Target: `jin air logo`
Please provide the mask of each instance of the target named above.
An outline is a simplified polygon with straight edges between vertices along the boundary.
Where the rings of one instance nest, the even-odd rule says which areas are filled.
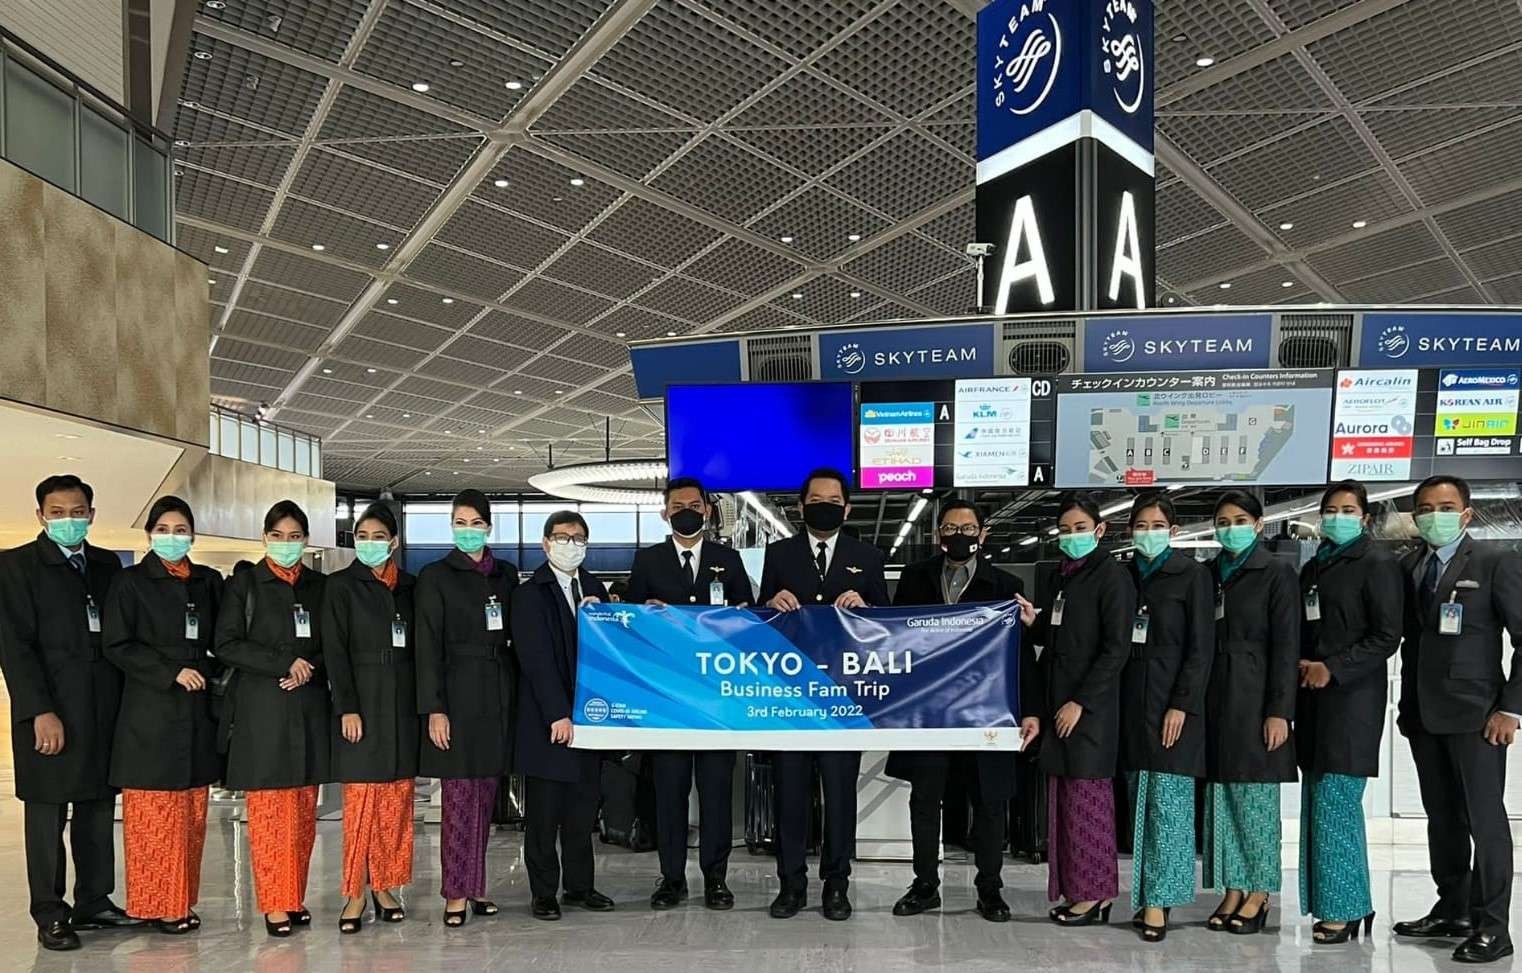
[[[610,707],[606,700],[598,697],[593,697],[586,700],[583,709],[583,715],[588,723],[600,723],[606,720],[610,714]]]
[[[1410,349],[1410,340],[1404,325],[1393,325],[1384,329],[1379,336],[1376,345],[1377,350],[1386,357],[1393,360],[1403,358]]]
[[[1062,48],[1061,30],[1055,15],[1046,10],[1048,0],[1031,0],[1010,17],[999,40],[990,84],[994,93],[994,105],[1017,116],[1025,116],[1040,108],[1052,90],[1061,66]]]
[[[858,343],[852,342],[843,345],[837,352],[835,359],[835,367],[846,374],[853,375],[860,373],[866,365],[866,356]]]
[[[1100,39],[1102,70],[1109,79],[1114,96],[1121,110],[1127,114],[1134,114],[1142,104],[1146,83],[1143,42],[1137,25],[1138,15],[1136,3],[1131,0],[1108,0],[1101,25]]]
[[[1135,353],[1136,349],[1135,343],[1127,330],[1121,329],[1112,332],[1105,337],[1101,347],[1102,356],[1108,361],[1113,363],[1122,364],[1131,360]]]

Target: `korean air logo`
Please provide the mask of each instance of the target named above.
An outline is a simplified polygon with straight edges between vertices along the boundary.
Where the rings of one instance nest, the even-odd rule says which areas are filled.
[[[1062,35],[1056,16],[1045,10],[1048,0],[1032,0],[1010,17],[998,42],[990,84],[993,91],[995,106],[1017,116],[1029,115],[1041,107],[1052,90],[1060,70],[1062,54]]]
[[[1109,80],[1118,106],[1128,115],[1136,113],[1143,101],[1146,84],[1146,72],[1144,48],[1137,24],[1138,10],[1134,0],[1108,0],[1101,25],[1100,39],[1102,70]]]
[[[843,345],[837,352],[835,359],[835,365],[837,369],[846,374],[853,375],[858,374],[864,369],[867,362],[866,356],[858,343],[852,342]]]
[[[1126,329],[1113,331],[1104,338],[1101,350],[1102,355],[1107,361],[1119,364],[1129,362],[1134,356],[1137,347]]]
[[[1404,357],[1410,348],[1410,340],[1404,325],[1393,325],[1384,329],[1380,334],[1376,344],[1376,349],[1387,358],[1394,360]]]
[[[600,723],[606,721],[610,714],[610,707],[606,700],[599,697],[592,697],[585,701],[583,708],[583,715],[588,723]]]

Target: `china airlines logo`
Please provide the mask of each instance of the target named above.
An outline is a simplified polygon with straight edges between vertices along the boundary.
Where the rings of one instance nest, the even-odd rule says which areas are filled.
[[[835,357],[835,367],[846,374],[854,375],[860,373],[866,365],[866,357],[858,343],[851,342],[844,345],[839,349]]]
[[[1045,10],[1047,0],[1033,0],[1028,4],[1022,4],[1019,12],[1011,16],[999,41],[991,82],[996,106],[1018,116],[1028,115],[1041,107],[1052,90],[1061,66],[1062,44],[1061,30],[1055,15]]]
[[[1145,91],[1146,77],[1142,40],[1137,26],[1138,14],[1136,3],[1131,0],[1108,0],[1101,26],[1100,39],[1103,72],[1110,78],[1113,93],[1120,108],[1127,114],[1134,114],[1142,103]]]
[[[1377,350],[1386,357],[1393,360],[1403,358],[1410,349],[1410,340],[1403,325],[1393,325],[1384,329],[1379,336],[1376,345]]]
[[[1135,343],[1127,330],[1121,329],[1112,332],[1105,337],[1101,349],[1102,356],[1108,361],[1119,364],[1129,362],[1134,355],[1136,350]]]

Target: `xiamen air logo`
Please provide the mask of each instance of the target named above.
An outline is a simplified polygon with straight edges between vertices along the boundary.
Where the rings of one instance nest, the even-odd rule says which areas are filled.
[[[1410,347],[1410,340],[1403,325],[1393,325],[1384,329],[1379,336],[1376,345],[1377,350],[1386,357],[1392,359],[1399,359],[1405,356]]]
[[[999,40],[991,82],[995,106],[1018,116],[1028,115],[1042,106],[1052,89],[1060,70],[1062,53],[1062,35],[1056,16],[1045,10],[1048,0],[1031,0],[1010,17]]]
[[[1136,346],[1134,341],[1127,330],[1122,329],[1112,332],[1105,337],[1101,347],[1102,356],[1109,362],[1120,364],[1130,361],[1135,354]]]
[[[606,700],[598,697],[592,697],[585,701],[583,708],[583,714],[588,723],[599,723],[605,721],[610,714],[610,707]]]
[[[854,375],[860,373],[866,365],[866,356],[858,343],[851,342],[844,345],[839,349],[835,357],[835,367],[846,374]]]
[[[1138,14],[1136,3],[1131,0],[1108,0],[1101,25],[1100,40],[1103,71],[1110,80],[1113,93],[1120,108],[1127,114],[1134,114],[1142,104],[1146,82],[1143,44],[1137,24]]]

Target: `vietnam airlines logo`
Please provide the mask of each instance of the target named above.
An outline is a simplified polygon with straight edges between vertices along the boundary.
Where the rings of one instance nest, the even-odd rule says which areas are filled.
[[[1056,16],[1045,10],[1047,0],[1033,0],[1028,4],[1022,4],[1018,13],[1011,16],[999,41],[991,81],[995,106],[1018,116],[1028,115],[1040,108],[1050,94],[1060,70],[1062,54],[1062,35]]]

